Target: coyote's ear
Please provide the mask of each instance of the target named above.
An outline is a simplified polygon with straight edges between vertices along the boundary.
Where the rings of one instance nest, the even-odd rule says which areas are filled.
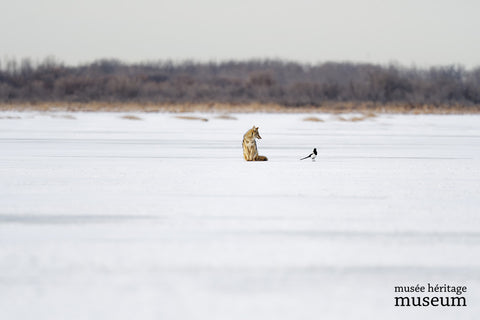
[[[254,125],[252,129],[256,130],[255,129],[255,127]]]

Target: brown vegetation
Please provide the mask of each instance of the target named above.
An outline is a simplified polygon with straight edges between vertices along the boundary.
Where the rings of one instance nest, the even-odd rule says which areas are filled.
[[[312,117],[307,117],[303,119],[303,121],[318,122],[324,122],[324,120],[317,117],[310,116]]]
[[[223,114],[215,117],[216,119],[231,120],[237,120],[237,118],[232,116],[228,114]]]
[[[365,113],[359,116],[356,115],[346,118],[343,116],[337,116],[337,119],[341,121],[345,121],[356,122],[363,121],[367,119],[376,117],[376,114],[375,114],[371,112],[367,112],[369,113]]]
[[[0,111],[24,111],[57,112],[161,112],[177,113],[196,112],[208,113],[212,112],[229,113],[242,113],[257,112],[280,113],[329,113],[338,114],[351,113],[378,114],[387,113],[410,114],[476,114],[480,113],[480,105],[467,106],[457,105],[440,105],[436,106],[430,105],[424,105],[414,106],[402,104],[396,104],[374,105],[370,103],[355,103],[351,102],[337,103],[333,102],[327,103],[320,108],[312,106],[289,107],[285,106],[270,104],[260,104],[256,103],[248,104],[165,104],[143,103],[111,103],[101,102],[79,103],[49,102],[35,103],[23,103],[0,103]]]
[[[134,115],[125,115],[121,117],[122,119],[133,120],[141,120],[143,119],[139,117]]]
[[[0,119],[7,119],[11,120],[13,119],[18,120],[16,119],[21,119],[21,117],[17,116],[0,116]]]
[[[253,60],[241,62],[231,61],[219,63],[164,62],[127,65],[117,60],[102,60],[76,67],[66,66],[51,59],[35,65],[29,59],[19,62],[11,59],[0,64],[0,109],[40,109],[70,111],[142,111],[146,112],[163,111],[185,112],[196,111],[249,112],[253,111],[286,112],[308,110],[339,113],[350,112],[443,113],[477,113],[480,109],[480,68],[468,70],[458,66],[435,67],[427,69],[407,68],[393,65],[385,66],[370,64],[338,63],[325,63],[316,65],[302,64],[277,60]]]
[[[195,116],[177,116],[175,117],[179,119],[192,120],[198,120],[206,122],[209,120],[206,118]]]

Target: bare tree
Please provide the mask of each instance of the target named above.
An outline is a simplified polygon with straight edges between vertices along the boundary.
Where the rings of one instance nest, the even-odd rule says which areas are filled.
[[[370,102],[376,104],[401,103],[412,105],[430,104],[437,105],[461,105],[468,106],[480,104],[480,68],[468,70],[458,66],[448,66],[425,69],[407,68],[397,65],[383,66],[371,64],[337,63],[332,62],[314,65],[278,60],[261,60],[213,62],[206,63],[161,61],[136,64],[126,64],[118,60],[105,59],[75,67],[67,67],[53,57],[49,57],[36,65],[29,59],[24,59],[19,63],[14,59],[7,59],[1,63],[0,74],[0,102],[56,101],[109,102],[115,101],[169,103],[274,103],[287,106],[320,106],[328,102]]]

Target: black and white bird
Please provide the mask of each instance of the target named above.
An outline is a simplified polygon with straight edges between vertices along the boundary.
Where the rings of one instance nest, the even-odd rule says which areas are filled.
[[[311,158],[313,162],[314,160],[315,162],[316,155],[317,157],[317,152],[316,148],[314,148],[312,153],[305,157],[299,160],[305,160],[303,159]]]

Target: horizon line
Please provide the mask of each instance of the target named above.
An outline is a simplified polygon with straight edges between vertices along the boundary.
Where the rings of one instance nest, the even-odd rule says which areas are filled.
[[[393,58],[387,62],[375,62],[363,60],[334,60],[330,59],[315,61],[303,61],[300,59],[295,59],[280,57],[264,57],[232,58],[196,58],[192,57],[188,58],[164,58],[128,59],[116,57],[99,57],[76,62],[67,62],[53,54],[40,57],[34,57],[24,56],[20,57],[9,55],[0,56],[0,70],[4,70],[4,63],[12,62],[17,63],[29,63],[36,66],[48,63],[70,67],[79,67],[89,65],[100,62],[114,62],[125,65],[143,65],[165,63],[171,63],[178,65],[190,63],[197,64],[221,64],[234,62],[238,63],[257,62],[277,62],[297,64],[303,66],[311,67],[329,64],[375,65],[374,66],[388,67],[392,66],[400,68],[413,69],[426,69],[450,67],[456,67],[471,71],[480,68],[480,64],[469,66],[460,62],[454,62],[442,64],[424,65],[413,62],[409,64],[401,62]]]

